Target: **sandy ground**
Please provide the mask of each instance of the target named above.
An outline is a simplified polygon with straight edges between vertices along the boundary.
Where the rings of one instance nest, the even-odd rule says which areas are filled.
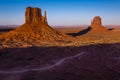
[[[37,42],[33,41],[34,42],[30,43],[25,42],[23,46],[21,41],[21,43],[17,43],[16,41],[15,45],[11,43],[6,43],[7,41],[1,44],[0,44],[1,46],[0,47],[16,47],[18,45],[22,45],[19,47],[25,47],[40,46],[81,46],[93,44],[105,44],[118,43],[120,42],[120,38],[119,36],[120,32],[120,28],[118,27],[108,27],[106,28],[110,28],[114,29],[109,31],[110,32],[102,32],[98,31],[93,33],[92,31],[92,33],[90,32],[89,31],[84,33],[83,30],[87,28],[88,27],[69,27],[65,28],[61,27],[62,28],[56,27],[58,28],[53,28],[58,31],[66,34],[70,36],[68,37],[66,37],[60,40],[55,40],[51,42],[50,40],[36,41]],[[6,44],[11,44],[11,46],[10,46]],[[1,34],[3,34],[2,32]]]

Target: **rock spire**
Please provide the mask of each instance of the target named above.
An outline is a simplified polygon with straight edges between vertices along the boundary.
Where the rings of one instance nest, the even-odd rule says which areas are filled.
[[[44,12],[44,16],[41,17],[43,23],[48,24],[47,22],[46,11]]]

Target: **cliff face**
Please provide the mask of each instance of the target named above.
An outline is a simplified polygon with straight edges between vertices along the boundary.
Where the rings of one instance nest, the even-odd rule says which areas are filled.
[[[47,24],[47,23],[46,10],[43,17],[42,15],[41,12],[41,9],[37,8],[34,8],[28,7],[26,8],[25,17],[25,23],[43,23]]]

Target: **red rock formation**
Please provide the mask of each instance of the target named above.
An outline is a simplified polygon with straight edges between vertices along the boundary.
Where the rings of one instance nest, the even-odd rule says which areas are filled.
[[[100,16],[96,16],[96,18],[95,16],[91,22],[91,23],[90,27],[92,32],[96,32],[98,33],[101,32],[99,33],[103,32],[107,32],[108,30],[103,26],[102,25],[102,21],[100,20],[102,20]]]
[[[100,16],[95,16],[97,17],[94,17],[91,23],[91,27],[102,26],[102,24]]]
[[[27,23],[31,23],[32,22],[31,15],[32,15],[31,12],[31,7],[27,7],[26,9],[25,18],[25,22]]]
[[[68,35],[66,35],[55,30],[50,27],[47,22],[46,12],[45,10],[44,16],[42,16],[41,11],[42,10],[38,8],[34,8],[28,7],[26,8],[25,17],[25,23],[16,29],[6,33],[0,36],[0,43],[3,45],[9,45],[9,46],[13,45],[13,46],[17,45],[17,46],[26,44],[26,45],[30,44],[30,45],[32,44],[37,45],[43,42],[43,41],[48,42],[53,41],[62,40]]]
[[[47,22],[46,11],[44,12],[44,16],[41,17],[43,23],[48,24]]]
[[[42,15],[41,12],[41,9],[37,8],[34,8],[28,7],[26,8],[25,19],[25,23],[41,23],[42,22],[47,24],[47,23],[46,10],[43,17]]]

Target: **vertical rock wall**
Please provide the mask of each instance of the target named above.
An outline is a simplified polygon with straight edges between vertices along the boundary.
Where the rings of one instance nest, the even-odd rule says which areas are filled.
[[[25,17],[25,23],[42,23],[40,22],[47,24],[47,23],[46,10],[43,17],[42,15],[41,12],[41,9],[37,8],[34,8],[28,7],[26,8]]]

